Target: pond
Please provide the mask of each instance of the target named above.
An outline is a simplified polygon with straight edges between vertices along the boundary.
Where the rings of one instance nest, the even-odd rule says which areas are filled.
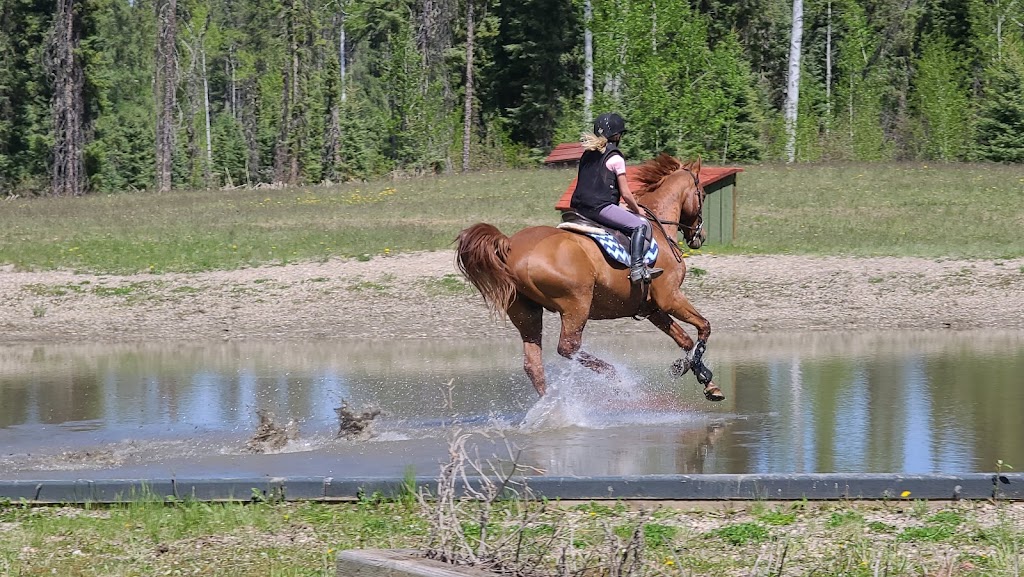
[[[29,479],[305,476],[362,477],[436,474],[455,430],[471,434],[471,450],[482,459],[516,459],[539,475],[598,475],[730,473],[961,473],[993,471],[997,460],[1024,467],[1024,333],[943,332],[759,334],[715,335],[706,358],[728,399],[720,404],[705,401],[692,375],[672,378],[668,367],[680,354],[663,334],[603,335],[592,327],[584,348],[610,361],[619,370],[616,378],[601,377],[554,354],[554,342],[544,344],[551,394],[539,401],[522,370],[521,346],[516,341],[399,341],[237,342],[180,344],[152,343],[91,346],[11,346],[0,349],[0,479]],[[344,403],[356,410],[379,408],[369,439],[340,438],[337,408]],[[250,442],[259,424],[258,411],[293,433],[284,447],[262,448]]]

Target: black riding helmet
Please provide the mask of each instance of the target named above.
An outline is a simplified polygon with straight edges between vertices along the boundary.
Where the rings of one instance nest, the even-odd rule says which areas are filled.
[[[601,137],[610,138],[616,135],[626,133],[625,121],[618,113],[604,113],[597,117],[594,122],[594,134]]]

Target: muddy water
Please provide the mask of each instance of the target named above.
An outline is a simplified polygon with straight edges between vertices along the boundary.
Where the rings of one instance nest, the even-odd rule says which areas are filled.
[[[326,475],[338,477],[436,473],[447,452],[447,437],[456,430],[472,433],[471,449],[482,457],[506,458],[514,450],[520,462],[552,475],[616,475],[682,473],[863,472],[945,473],[991,471],[998,459],[1024,467],[1024,333],[938,333],[834,334],[715,336],[706,357],[728,399],[717,405],[704,400],[691,374],[676,380],[667,369],[679,353],[664,335],[588,335],[587,349],[617,366],[616,377],[600,377],[554,354],[554,343],[547,343],[545,356],[552,394],[539,402],[521,369],[520,347],[515,341],[230,343],[7,347],[0,350],[0,479],[24,479]],[[337,408],[345,401],[352,409],[379,408],[369,440],[338,438]],[[288,422],[293,435],[281,448],[255,449],[250,441],[259,423],[257,411],[271,414],[283,429]]]

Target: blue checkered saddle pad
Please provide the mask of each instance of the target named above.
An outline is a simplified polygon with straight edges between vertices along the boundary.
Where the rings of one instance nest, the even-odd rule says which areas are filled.
[[[621,243],[610,233],[591,226],[580,226],[575,223],[563,222],[558,228],[585,235],[594,240],[609,259],[627,266],[631,265],[629,248]],[[650,245],[644,256],[644,261],[647,266],[653,266],[659,254],[659,247],[653,236],[650,240]]]

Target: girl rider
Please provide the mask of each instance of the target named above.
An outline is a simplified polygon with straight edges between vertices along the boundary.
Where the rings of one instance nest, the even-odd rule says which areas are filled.
[[[629,277],[631,282],[649,282],[662,273],[662,269],[646,267],[643,261],[645,250],[645,237],[649,232],[650,224],[643,214],[627,183],[625,161],[617,145],[626,131],[624,118],[614,112],[599,115],[594,123],[593,133],[584,133],[582,137],[584,152],[580,160],[577,185],[570,202],[570,207],[585,217],[620,231],[630,237],[630,252],[631,262]],[[629,210],[620,207],[620,198],[624,200]]]

